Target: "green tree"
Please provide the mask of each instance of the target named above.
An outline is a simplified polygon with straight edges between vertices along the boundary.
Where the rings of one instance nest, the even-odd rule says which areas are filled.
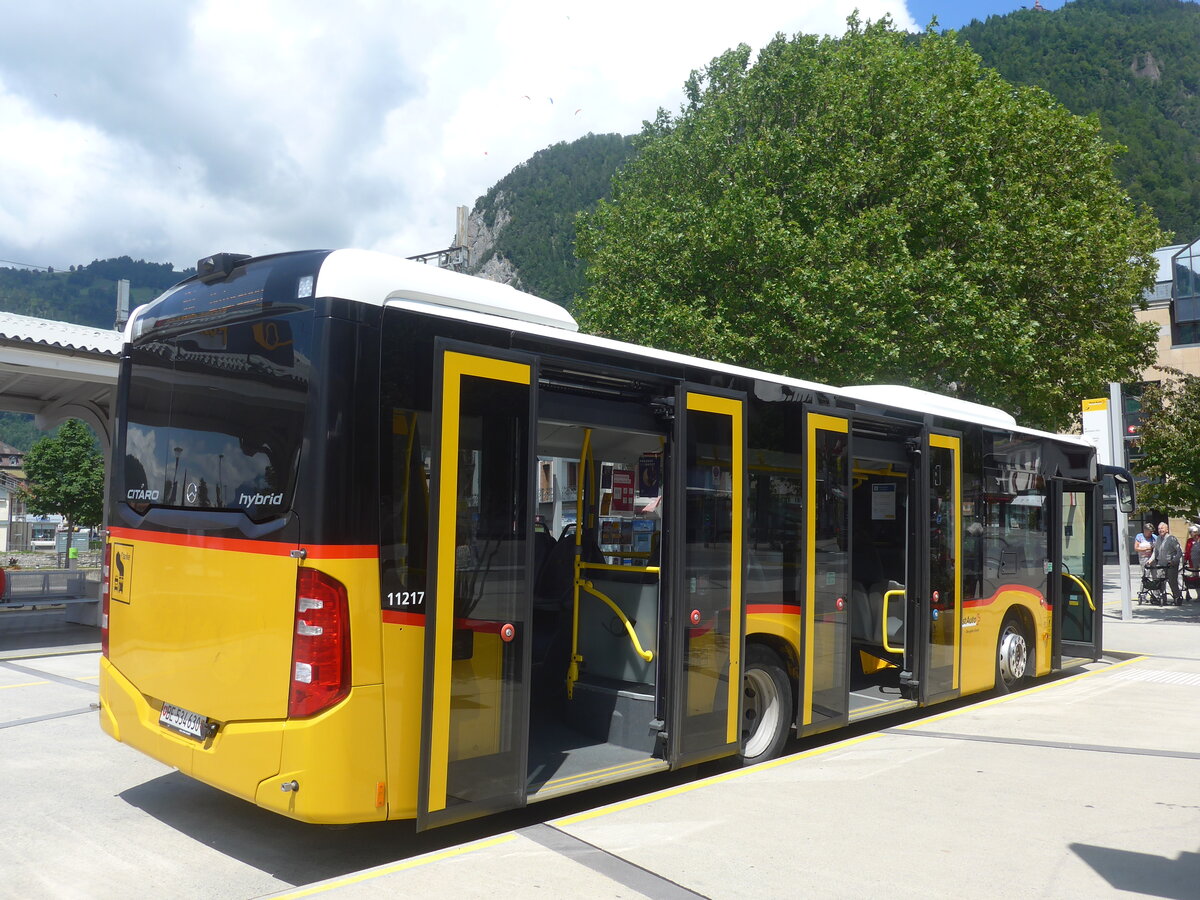
[[[1145,388],[1141,398],[1142,422],[1139,441],[1143,457],[1132,464],[1135,472],[1148,480],[1139,487],[1139,506],[1161,510],[1172,516],[1190,516],[1200,510],[1200,378],[1161,366],[1166,378]]]
[[[853,16],[842,39],[777,36],[752,63],[745,44],[718,57],[686,81],[687,103],[676,117],[663,111],[642,129],[637,154],[615,177],[612,197],[581,218],[577,242],[590,284],[574,307],[583,327],[597,333],[830,383],[901,382],[1007,408],[1032,426],[1059,427],[1106,381],[1130,381],[1150,351],[1154,327],[1136,324],[1132,307],[1154,279],[1153,251],[1162,237],[1151,214],[1134,207],[1111,173],[1116,148],[1100,138],[1096,121],[1076,118],[1039,88],[1016,88],[985,67],[969,48],[931,30],[916,40],[895,30],[888,18],[866,26]]]
[[[76,526],[100,525],[103,508],[104,474],[103,461],[90,430],[78,420],[68,420],[59,427],[56,434],[39,440],[25,456],[24,465],[28,483],[24,491],[27,508],[34,515],[63,515],[70,536]]]

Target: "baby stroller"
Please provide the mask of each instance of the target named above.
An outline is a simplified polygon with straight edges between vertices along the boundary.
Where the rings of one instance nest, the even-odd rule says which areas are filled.
[[[1167,597],[1166,590],[1166,582],[1168,567],[1164,566],[1148,565],[1143,568],[1142,574],[1141,589],[1138,594],[1138,601],[1139,605],[1147,603],[1165,606]]]

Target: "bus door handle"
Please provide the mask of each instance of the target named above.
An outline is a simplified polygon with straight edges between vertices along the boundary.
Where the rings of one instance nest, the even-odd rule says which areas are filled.
[[[893,653],[902,653],[904,648],[891,646],[889,640],[888,617],[888,610],[890,599],[894,596],[898,596],[904,598],[906,594],[906,590],[890,590],[884,593],[883,598],[881,618],[882,641],[884,650]]]

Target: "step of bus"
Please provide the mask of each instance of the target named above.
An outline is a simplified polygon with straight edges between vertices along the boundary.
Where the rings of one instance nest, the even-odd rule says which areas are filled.
[[[655,717],[654,686],[585,675],[574,686],[572,699],[567,702],[566,719],[573,728],[598,740],[649,753],[655,749],[659,727],[650,728]]]

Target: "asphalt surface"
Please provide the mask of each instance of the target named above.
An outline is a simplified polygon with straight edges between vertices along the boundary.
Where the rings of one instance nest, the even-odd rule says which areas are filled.
[[[102,735],[95,713],[98,647],[96,629],[66,623],[60,611],[0,612],[0,804],[5,826],[0,848],[0,897],[121,897],[401,896],[690,897],[1120,897],[1200,898],[1200,607],[1134,607],[1132,620],[1121,621],[1115,566],[1105,594],[1105,659],[1006,698],[972,698],[925,712],[875,720],[855,730],[794,743],[783,759],[742,770],[719,766],[656,777],[418,836],[405,822],[334,829],[293,823],[195,782]]]

